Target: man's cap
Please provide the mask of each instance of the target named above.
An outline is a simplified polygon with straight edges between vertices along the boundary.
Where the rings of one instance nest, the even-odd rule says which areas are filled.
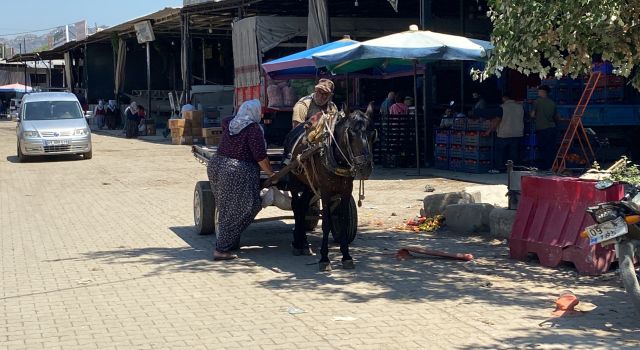
[[[327,79],[320,79],[318,83],[315,87],[316,90],[319,90],[328,93],[333,93],[334,89],[334,84],[331,80]]]

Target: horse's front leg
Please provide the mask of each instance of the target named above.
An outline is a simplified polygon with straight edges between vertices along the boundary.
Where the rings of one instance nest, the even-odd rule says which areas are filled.
[[[292,252],[294,256],[307,255],[313,255],[309,247],[306,235],[306,216],[309,206],[309,196],[308,191],[304,191],[301,193],[292,192],[292,207],[294,214],[294,220],[295,222],[293,235]]]
[[[349,253],[349,236],[347,231],[347,227],[343,227],[340,233],[340,250],[342,254],[342,265],[344,269],[354,269],[355,265],[353,260]],[[342,194],[340,198],[340,202],[336,210],[336,215],[342,215],[349,212],[350,198],[350,194],[343,195]],[[352,218],[348,218],[349,220]]]
[[[322,203],[322,228],[323,232],[322,243],[320,252],[321,256],[319,263],[319,270],[322,272],[331,271],[331,266],[330,261],[328,255],[328,244],[329,234],[331,230],[332,226],[331,222],[331,197],[325,193],[321,193]]]

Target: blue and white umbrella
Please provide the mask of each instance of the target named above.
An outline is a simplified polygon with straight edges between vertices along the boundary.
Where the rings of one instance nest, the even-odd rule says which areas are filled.
[[[412,26],[411,30],[374,39],[327,51],[317,53],[312,56],[317,67],[326,67],[335,74],[354,72],[377,67],[384,67],[413,65],[415,63],[425,63],[443,60],[466,61],[483,61],[487,59],[493,50],[491,43],[487,41],[428,31],[419,31],[416,26]]]

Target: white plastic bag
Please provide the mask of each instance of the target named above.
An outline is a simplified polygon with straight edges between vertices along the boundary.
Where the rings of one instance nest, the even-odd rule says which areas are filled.
[[[274,202],[274,191],[275,187],[271,187],[267,189],[263,189],[260,194],[262,201],[262,208],[265,208],[272,205]]]
[[[274,187],[272,187],[274,195],[274,197],[273,204],[277,207],[282,210],[292,210],[291,203],[291,198],[289,194],[289,192],[284,193],[286,192],[281,191]]]

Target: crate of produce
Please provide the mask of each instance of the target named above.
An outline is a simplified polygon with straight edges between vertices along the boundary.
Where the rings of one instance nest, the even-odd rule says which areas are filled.
[[[463,157],[464,159],[485,160],[491,160],[492,156],[492,148],[487,146],[477,147],[479,146],[464,146]]]
[[[462,118],[461,117],[457,117],[453,119],[453,125],[452,129],[455,130],[462,130],[460,131],[466,130],[467,126],[467,119],[466,117]]]
[[[489,129],[491,125],[491,120],[487,119],[471,119],[471,118],[467,120],[467,130],[474,131],[485,131]]]
[[[491,136],[482,136],[480,132],[476,131],[467,131],[464,135],[464,140],[463,144],[466,146],[492,146],[493,140]]]
[[[621,76],[610,74],[602,74],[596,85],[596,87],[610,87],[623,86],[627,83],[626,82],[625,78]]]
[[[449,169],[451,170],[458,171],[462,171],[464,167],[464,162],[462,158],[450,158],[449,161]]]
[[[485,173],[491,170],[491,162],[487,160],[481,160],[465,159],[464,162],[463,169],[465,172],[476,173]]]
[[[449,158],[441,156],[439,156],[435,158],[435,161],[434,165],[436,169],[448,170],[449,168]]]
[[[464,141],[464,131],[452,131],[451,136],[451,144],[454,145],[462,145]]]
[[[450,144],[451,138],[451,132],[450,130],[446,130],[440,129],[441,130],[436,130],[435,139],[435,143],[438,144]]]
[[[532,101],[537,99],[538,97],[538,88],[536,87],[531,87],[527,89],[527,100],[528,100]]]
[[[448,157],[449,155],[449,149],[447,144],[436,144],[435,147],[435,156],[439,156]]]
[[[463,146],[461,145],[455,144],[454,146],[453,143],[450,147],[449,153],[449,157],[454,158],[463,158]]]

